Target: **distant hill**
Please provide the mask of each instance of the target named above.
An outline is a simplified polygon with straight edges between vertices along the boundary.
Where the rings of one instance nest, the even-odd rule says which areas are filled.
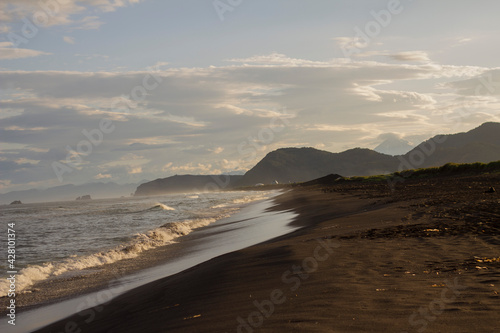
[[[488,163],[494,161],[500,160],[500,123],[488,122],[468,132],[448,135],[438,135],[422,143],[403,156],[408,161],[414,161],[412,168],[441,166],[447,163],[472,163],[477,162]],[[422,163],[418,162],[420,156],[425,156]]]
[[[71,184],[54,187],[46,189],[34,189],[19,191],[14,191],[3,194],[0,194],[0,204],[8,204],[13,201],[19,200],[25,203],[54,202],[55,201],[67,201],[74,200],[78,197],[85,195],[90,195],[93,199],[114,198],[118,198],[122,196],[130,196],[135,190],[139,184],[127,184],[121,185],[113,182],[107,183],[92,183],[80,185],[75,185]]]
[[[340,153],[332,153],[311,148],[282,148],[270,153],[253,168],[246,173],[238,185],[243,186],[250,186],[259,183],[267,184],[276,180],[280,183],[299,182],[307,181],[319,178],[331,174],[339,174],[343,176],[366,175],[373,175],[395,171],[400,163],[395,157],[379,153],[369,149],[356,148]]]
[[[298,182],[308,181],[326,176],[330,174],[338,174],[345,177],[356,176],[368,176],[389,173],[402,170],[428,167],[441,166],[447,163],[469,163],[480,162],[485,163],[500,160],[500,123],[486,123],[468,132],[449,135],[439,135],[422,143],[404,155],[392,156],[367,149],[356,148],[339,153],[332,153],[311,148],[282,148],[270,153],[253,168],[247,172],[237,185],[244,186],[250,186],[259,183],[269,184],[276,180],[281,183]]]
[[[142,184],[137,189],[134,196],[148,196],[172,193],[178,193],[199,192],[212,191],[232,187],[244,176],[240,175],[177,175],[170,177],[156,180]]]

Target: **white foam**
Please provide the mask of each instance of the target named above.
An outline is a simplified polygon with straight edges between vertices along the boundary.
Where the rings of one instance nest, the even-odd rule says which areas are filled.
[[[218,205],[212,206],[211,209],[213,209],[224,208],[228,206],[227,204],[220,204]]]
[[[209,218],[202,218],[169,223],[143,234],[136,235],[135,239],[128,244],[106,251],[85,256],[69,258],[61,262],[51,263],[47,263],[40,265],[30,266],[21,270],[16,278],[16,292],[21,292],[35,283],[35,282],[58,276],[69,271],[76,271],[88,268],[100,266],[122,260],[136,257],[144,251],[172,243],[177,238],[189,234],[195,229],[206,226],[222,218],[228,217],[228,215],[220,215],[220,216]],[[0,297],[7,296],[9,288],[9,282],[6,280],[0,280]]]
[[[60,262],[51,262],[40,265],[34,265],[20,270],[16,278],[16,292],[24,291],[35,283],[35,282],[58,276],[66,272],[73,272],[89,268],[96,267],[122,260],[136,257],[144,251],[169,244],[174,242],[176,238],[186,235],[198,228],[206,226],[216,221],[229,216],[240,208],[235,208],[251,202],[268,198],[270,193],[264,192],[253,195],[249,195],[242,198],[234,200],[229,203],[216,205],[210,208],[216,208],[218,216],[214,217],[212,212],[210,216],[170,223],[164,225],[143,234],[137,234],[131,242],[106,251],[84,256],[73,256]],[[0,281],[0,297],[7,296],[9,288],[9,282],[5,279]],[[176,209],[161,203],[156,203],[151,209],[157,208],[168,211],[172,211]]]
[[[154,207],[152,208],[161,208],[163,210],[171,211],[175,211],[175,208],[173,208],[164,204],[160,203],[156,203]]]

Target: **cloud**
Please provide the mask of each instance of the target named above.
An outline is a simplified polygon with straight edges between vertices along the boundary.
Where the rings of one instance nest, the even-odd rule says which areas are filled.
[[[219,154],[222,153],[225,149],[222,147],[217,147],[209,150],[215,154]]]
[[[4,60],[19,59],[24,58],[35,57],[43,55],[50,55],[50,53],[28,49],[18,48],[14,47],[13,42],[0,42],[0,60]]]
[[[474,39],[470,38],[460,38],[458,39],[457,40],[457,44],[465,44],[470,42]]]
[[[69,44],[75,44],[75,40],[74,37],[66,36],[63,37],[64,42],[68,43]]]
[[[143,0],[76,0],[54,1],[11,0],[2,0],[0,3],[0,21],[7,23],[19,21],[24,18],[39,27],[47,27],[64,25],[69,26],[74,29],[97,29],[102,23],[97,15],[89,15],[93,13],[103,13],[116,11],[118,9],[140,3]],[[11,28],[1,28],[0,33],[5,33]]]
[[[275,52],[268,55],[260,55],[247,58],[235,59],[229,59],[226,61],[245,64],[259,65],[268,66],[276,66],[278,65],[290,67],[291,66],[330,66],[332,63],[327,62],[314,61],[287,57],[286,55]]]
[[[430,60],[427,53],[423,51],[407,51],[389,55],[389,57],[393,59],[398,61],[415,62],[429,62]]]
[[[500,96],[500,69],[491,69],[493,70],[486,71],[480,75],[477,75],[471,78],[466,79],[447,83],[446,86],[457,90],[460,95],[481,97],[486,96]]]
[[[274,53],[233,60],[229,66],[201,68],[178,68],[164,67],[154,72],[143,71],[115,72],[41,71],[2,71],[0,83],[1,96],[0,125],[0,160],[9,162],[2,171],[2,179],[8,179],[13,187],[29,182],[58,182],[50,164],[55,161],[66,161],[69,147],[75,151],[79,143],[90,140],[84,133],[94,133],[93,141],[101,138],[96,132],[102,119],[110,119],[116,129],[110,133],[102,133],[102,143],[92,146],[92,153],[82,157],[80,167],[64,175],[65,182],[81,183],[100,175],[112,175],[114,179],[129,182],[168,176],[177,173],[216,173],[250,168],[270,150],[290,146],[313,146],[332,151],[371,145],[380,134],[387,132],[424,135],[443,131],[447,126],[444,115],[457,115],[462,107],[459,98],[472,89],[480,76],[490,73],[495,76],[495,70],[480,67],[439,65],[430,63],[389,63],[381,61],[314,61]],[[496,94],[476,97],[470,109],[475,115],[469,118],[471,123],[498,117],[499,101]],[[132,95],[142,87],[146,93],[134,101]]]
[[[382,133],[376,138],[379,140],[399,140],[403,139],[403,135],[402,135],[398,133]]]
[[[95,179],[99,179],[97,180],[104,179],[111,179],[112,177],[112,175],[110,174],[104,174],[100,173],[93,178]]]
[[[79,20],[74,22],[75,23],[75,27],[73,27],[73,29],[78,30],[95,30],[99,28],[104,22],[100,21],[98,16],[86,16]]]
[[[76,54],[73,56],[77,57],[81,57],[85,59],[85,60],[98,59],[109,60],[109,56],[100,54]]]
[[[143,172],[142,167],[138,166],[140,167],[130,167],[129,170],[129,174],[133,175],[137,174],[141,174]]]

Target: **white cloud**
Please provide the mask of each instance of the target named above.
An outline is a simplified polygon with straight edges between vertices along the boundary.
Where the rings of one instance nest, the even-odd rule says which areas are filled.
[[[100,21],[98,16],[87,16],[75,22],[76,26],[72,29],[81,30],[95,30],[99,28],[104,22]]]
[[[286,56],[286,55],[274,52],[268,55],[260,55],[247,58],[237,59],[228,59],[227,61],[244,64],[248,64],[264,66],[285,66],[289,67],[302,66],[313,66],[317,67],[322,66],[330,66],[333,64],[330,62],[326,62],[314,61],[303,59],[291,58]],[[342,60],[339,62],[344,62],[347,60]]]
[[[409,51],[405,52],[401,52],[389,55],[392,59],[400,61],[415,62],[429,62],[430,60],[427,53],[423,51]]]
[[[102,179],[111,179],[112,177],[112,175],[108,174],[104,174],[100,173],[93,178],[99,180]]]
[[[50,55],[50,53],[30,49],[18,48],[14,47],[13,42],[0,42],[0,60],[19,59],[24,58],[35,57],[43,55]]]
[[[445,128],[444,115],[458,115],[461,105],[459,98],[477,85],[477,76],[488,72],[488,68],[464,66],[445,66],[429,63],[388,63],[373,61],[352,61],[341,66],[339,61],[319,62],[293,58],[275,53],[267,56],[257,56],[222,67],[196,68],[165,68],[154,73],[163,79],[156,89],[148,90],[143,100],[129,104],[129,108],[116,108],[116,100],[127,94],[150,73],[146,71],[124,72],[1,71],[0,86],[3,94],[0,100],[2,106],[0,132],[2,143],[13,149],[0,151],[0,157],[11,161],[13,151],[16,161],[41,161],[35,165],[30,163],[1,165],[4,178],[14,183],[54,179],[49,163],[66,158],[65,145],[74,147],[84,138],[81,131],[97,129],[102,118],[111,118],[117,130],[103,136],[103,143],[87,156],[79,171],[68,175],[68,182],[81,182],[98,176],[113,175],[113,179],[133,181],[163,177],[177,173],[211,173],[248,169],[271,149],[290,146],[314,146],[333,151],[369,145],[382,133],[392,132],[410,135],[440,132]],[[474,96],[469,109],[475,114],[463,122],[464,130],[481,120],[497,118],[500,105],[497,95]],[[420,91],[396,89],[400,83],[420,86]],[[274,132],[273,121],[282,127]],[[438,84],[446,87],[445,94]]]
[[[474,39],[470,38],[459,38],[457,41],[458,44],[465,44],[470,42]]]
[[[496,68],[484,72],[479,75],[476,75],[471,78],[468,78],[464,80],[449,82],[446,86],[456,89],[461,95],[476,96],[500,96],[500,69]]]
[[[120,8],[125,7],[142,2],[142,0],[76,0],[54,1],[11,0],[2,0],[0,3],[0,21],[5,22],[14,22],[26,18],[39,27],[46,27],[62,25],[70,25],[74,29],[96,29],[103,23],[94,15],[89,15],[92,13],[100,13],[113,12]],[[0,32],[7,32],[6,28],[1,28]]]
[[[75,44],[75,40],[74,37],[66,36],[63,37],[64,42],[68,43],[69,44]]]
[[[218,154],[222,153],[225,149],[222,147],[217,147],[213,149],[209,149],[209,151],[213,152],[214,154]]]

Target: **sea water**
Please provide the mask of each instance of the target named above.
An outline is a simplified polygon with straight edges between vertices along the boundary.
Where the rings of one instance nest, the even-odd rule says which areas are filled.
[[[162,264],[115,279],[103,290],[81,295],[63,301],[29,310],[20,312],[15,326],[7,325],[7,317],[0,321],[0,332],[30,332],[67,317],[91,306],[99,305],[106,300],[102,300],[103,293],[114,298],[127,291],[150,282],[172,275],[221,255],[272,239],[294,231],[299,227],[290,224],[297,215],[292,211],[281,211],[269,210],[276,204],[270,199],[280,193],[275,192],[236,192],[166,196],[158,198],[151,198],[86,202],[87,209],[80,210],[82,216],[95,214],[105,216],[128,211],[127,215],[148,216],[150,226],[137,229],[135,234],[124,232],[130,236],[100,237],[96,236],[97,241],[104,237],[114,239],[111,243],[104,241],[100,242],[103,248],[100,252],[90,250],[70,240],[74,247],[86,253],[76,256],[72,255],[62,259],[28,266],[21,273],[26,275],[32,269],[41,270],[46,266],[51,273],[52,279],[57,277],[55,267],[59,267],[69,273],[79,274],[81,268],[96,264],[93,258],[104,257],[116,260],[126,257],[131,253],[139,253],[158,246],[168,246],[171,242],[182,241],[184,250],[176,253],[172,259]],[[124,223],[121,228],[114,227],[116,221],[108,226],[98,228],[108,230],[113,234],[118,229],[123,230]],[[79,206],[74,203],[57,203],[52,206],[48,204],[42,206],[52,207]],[[18,207],[0,207],[11,211],[7,215],[21,214],[21,210],[15,212]],[[33,258],[44,262],[38,255],[33,254]],[[101,207],[100,214],[92,208]],[[75,252],[66,244],[69,253]],[[154,217],[158,223],[150,222]],[[96,265],[104,265],[99,260]],[[93,231],[94,236],[101,233]],[[60,238],[53,237],[54,242]],[[187,237],[179,238],[189,233]],[[116,252],[120,255],[110,255]]]
[[[271,196],[272,192],[221,192],[217,193],[179,194],[154,197],[127,198],[107,200],[76,201],[0,206],[0,222],[5,231],[0,234],[1,253],[7,253],[7,224],[14,223],[16,236],[16,257],[15,268],[18,272],[16,283],[17,292],[27,291],[35,282],[69,274],[77,274],[83,269],[98,267],[124,259],[134,258],[143,252],[161,246],[167,246],[198,228],[206,226],[234,214],[244,205]],[[9,287],[7,279],[7,259],[0,262],[0,297],[7,295]]]

